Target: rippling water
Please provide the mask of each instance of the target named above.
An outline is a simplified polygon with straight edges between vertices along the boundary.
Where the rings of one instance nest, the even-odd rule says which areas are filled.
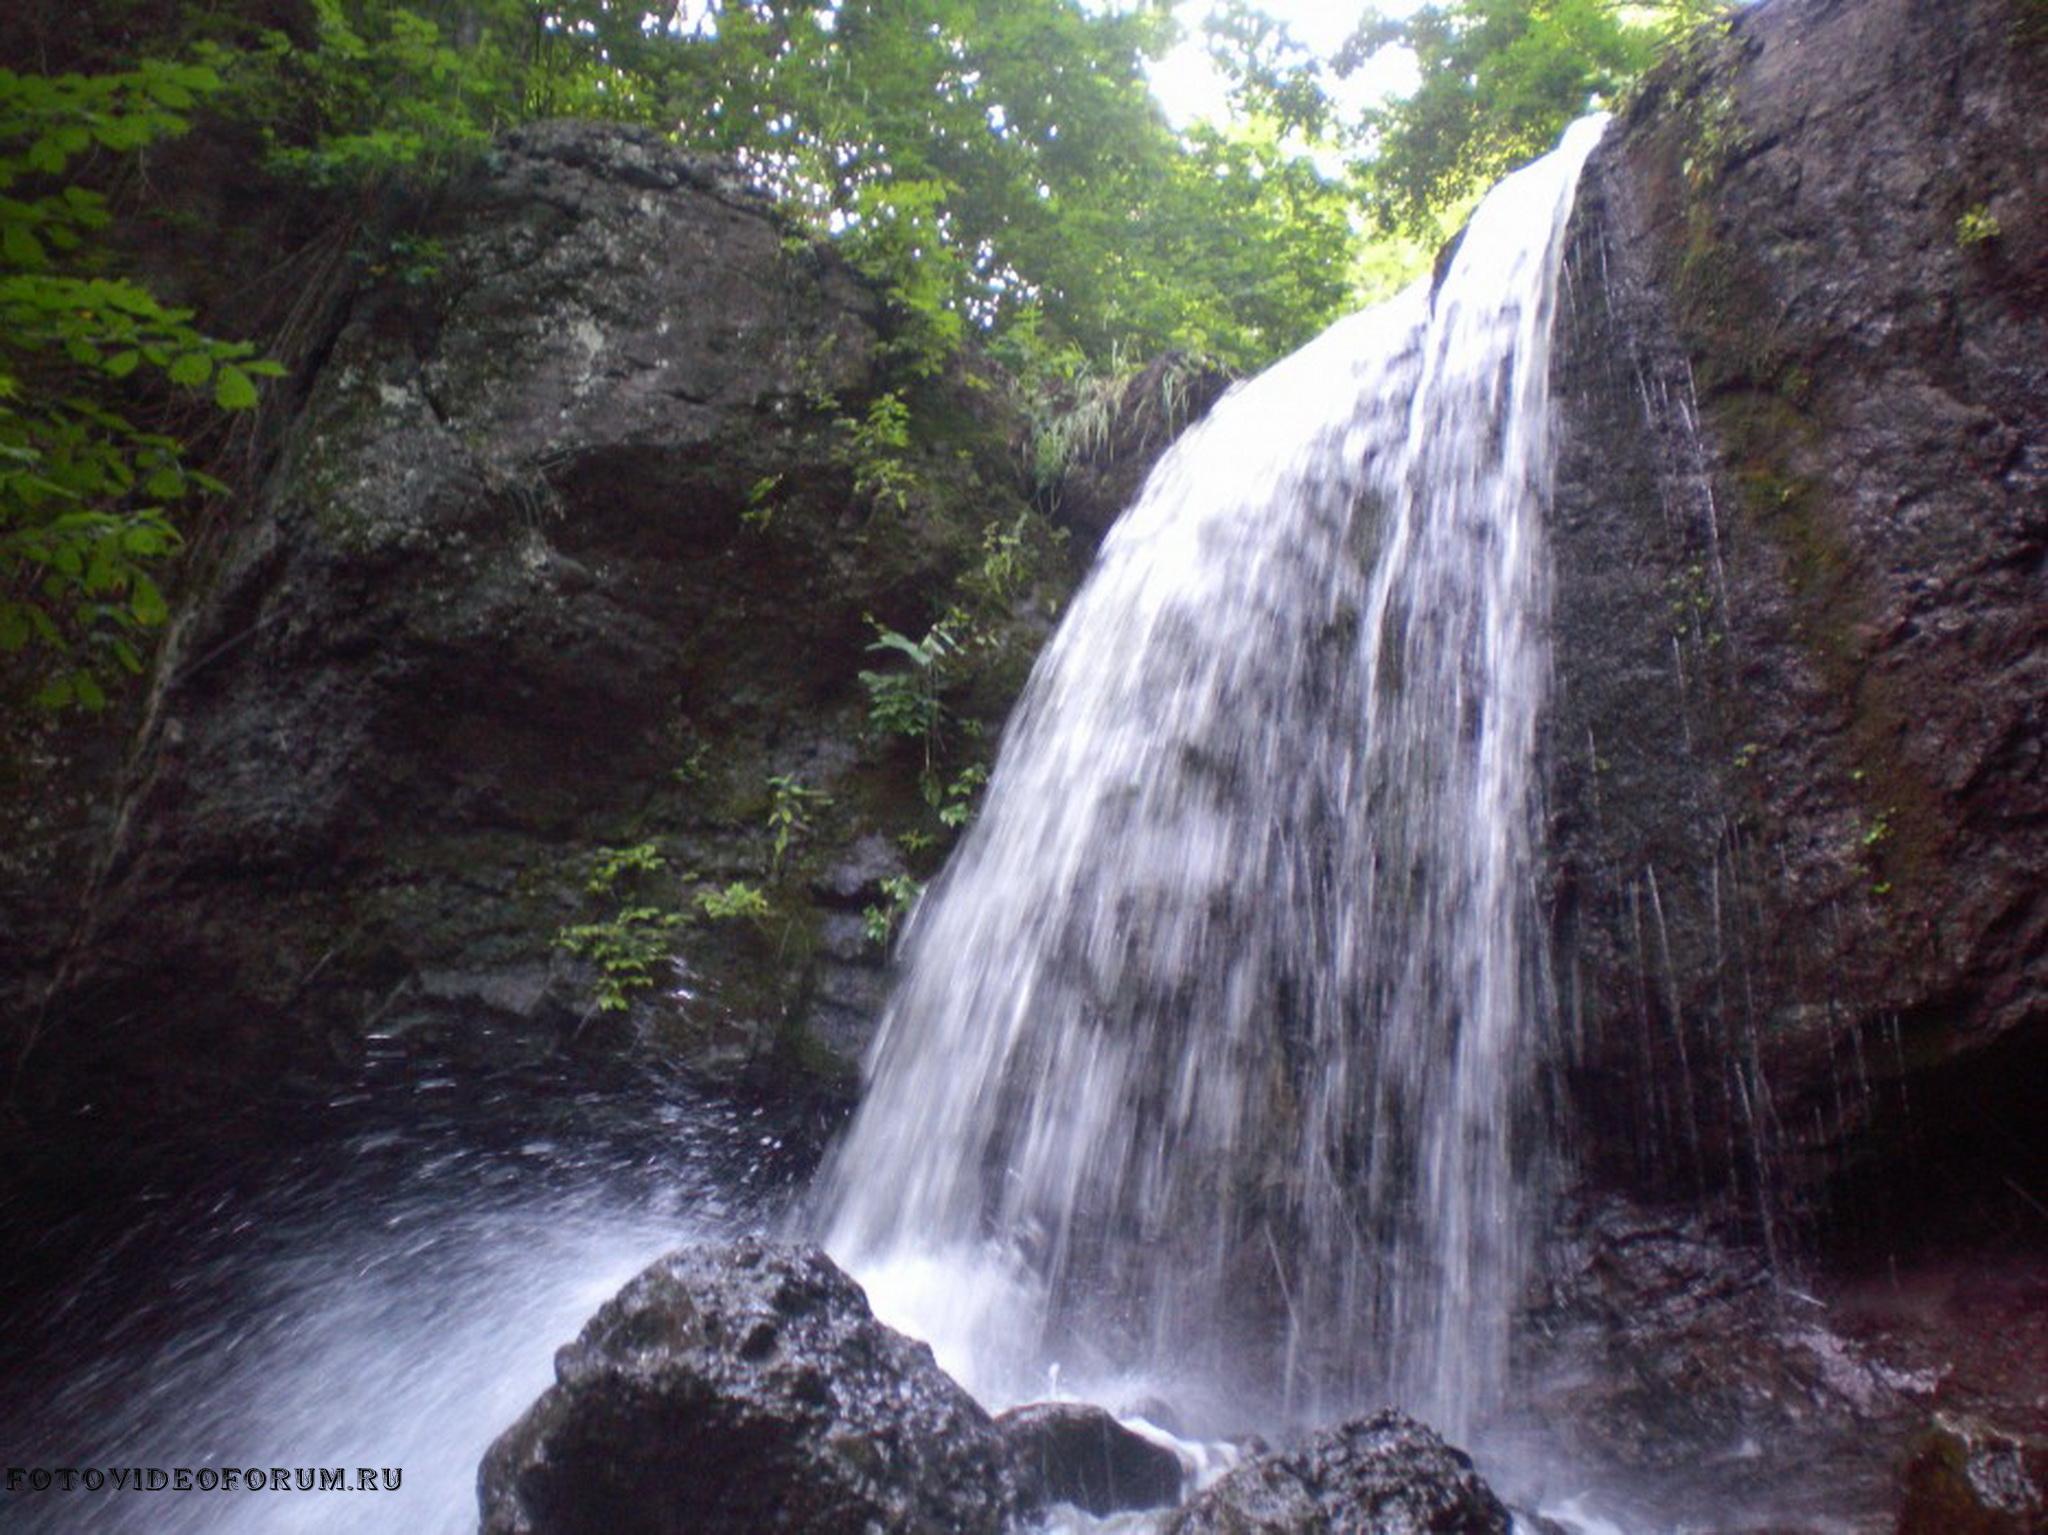
[[[666,1249],[769,1220],[803,1159],[761,1112],[697,1099],[672,1085],[619,1098],[553,1083],[495,1092],[431,1077],[395,1083],[313,1114],[299,1143],[171,1197],[140,1191],[115,1206],[79,1210],[65,1230],[30,1231],[11,1219],[16,1244],[63,1241],[92,1255],[56,1294],[17,1305],[8,1320],[10,1390],[0,1416],[5,1465],[26,1468],[343,1468],[400,1469],[398,1492],[25,1491],[0,1497],[0,1525],[35,1535],[261,1535],[474,1532],[476,1469],[485,1449],[552,1381],[552,1355],[626,1279]]]

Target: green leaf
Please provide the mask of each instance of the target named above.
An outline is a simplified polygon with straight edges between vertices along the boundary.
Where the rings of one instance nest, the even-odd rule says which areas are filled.
[[[26,270],[39,270],[47,265],[47,255],[36,235],[24,224],[9,221],[0,231],[0,251],[9,265]]]
[[[131,349],[113,355],[105,359],[102,365],[104,371],[116,378],[124,378],[133,373],[141,361],[141,355],[139,351]]]
[[[215,401],[224,410],[241,410],[254,407],[260,401],[257,388],[243,368],[226,364],[220,370],[215,389]]]
[[[203,384],[213,375],[213,363],[211,358],[204,353],[190,352],[177,357],[168,370],[168,377],[172,383],[189,387]]]
[[[155,627],[164,622],[168,615],[168,609],[159,589],[147,576],[137,573],[133,578],[133,589],[130,608],[137,622],[146,627]]]

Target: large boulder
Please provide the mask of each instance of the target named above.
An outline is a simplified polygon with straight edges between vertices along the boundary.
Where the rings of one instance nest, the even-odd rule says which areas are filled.
[[[705,1073],[844,1087],[871,1027],[886,950],[867,911],[934,869],[950,833],[918,792],[923,746],[869,729],[875,623],[921,636],[1003,538],[1019,540],[1002,599],[988,598],[953,746],[998,723],[1073,574],[1049,524],[1030,510],[1014,449],[1023,425],[985,365],[963,357],[928,379],[894,368],[888,304],[828,246],[812,243],[719,164],[690,158],[651,131],[587,122],[532,125],[512,133],[408,228],[408,244],[326,305],[333,319],[263,495],[217,539],[168,642],[102,856],[68,854],[94,877],[63,968],[22,1076],[26,1111],[176,1122],[348,1078],[367,1059],[400,1050],[494,1068],[527,1063],[574,1041],[609,1051],[643,1041]],[[859,428],[885,394],[909,410],[910,444],[872,443]],[[606,849],[651,852],[607,875]],[[606,974],[647,982],[607,999]]]
[[[1179,1510],[1164,1526],[1164,1535],[1316,1535],[1341,1530],[1350,1535],[1510,1535],[1510,1512],[1475,1471],[1471,1459],[1415,1420],[1389,1409],[1324,1431],[1299,1448],[1264,1455],[1235,1469]]]
[[[876,1322],[859,1287],[818,1250],[744,1241],[671,1253],[629,1283],[556,1358],[557,1383],[487,1453],[478,1478],[484,1535],[866,1535],[998,1535],[1022,1505],[1006,1447],[989,1416],[937,1366],[929,1349]]]

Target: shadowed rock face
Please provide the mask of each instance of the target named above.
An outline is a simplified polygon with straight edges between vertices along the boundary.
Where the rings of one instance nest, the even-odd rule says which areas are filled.
[[[865,1535],[876,1528],[908,1535],[998,1535],[1021,1505],[1002,1440],[986,1413],[934,1363],[930,1350],[875,1322],[859,1288],[815,1248],[785,1249],[747,1242],[670,1254],[635,1279],[557,1357],[557,1383],[487,1454],[479,1476],[484,1535]]]
[[[670,1057],[725,1077],[772,1062],[783,1086],[845,1081],[878,1001],[883,950],[862,928],[884,878],[913,872],[894,837],[921,816],[913,745],[866,738],[869,618],[921,635],[992,527],[1025,514],[1006,396],[964,363],[907,396],[920,430],[900,505],[861,495],[843,418],[890,384],[881,302],[831,251],[791,237],[770,209],[650,134],[586,122],[514,132],[427,220],[441,254],[424,282],[364,290],[347,301],[259,508],[231,533],[172,643],[83,928],[40,1040],[27,1088],[162,1109],[224,1092],[272,1098],[282,1075],[332,1081],[375,1050],[429,1048],[486,1065],[532,1059],[572,1037],[610,1049],[653,1038]],[[690,915],[671,937],[685,969],[643,994],[619,1031],[590,1028],[593,971],[554,943],[565,926],[604,920],[625,903]],[[1068,571],[1057,557],[1004,622],[1018,664],[958,707],[998,722]],[[667,864],[601,895],[585,888],[598,850],[653,841]],[[710,920],[692,902],[737,880],[771,888],[773,920]],[[789,848],[773,846],[771,778],[817,791]]]
[[[1573,235],[1557,385],[1566,434],[1555,509],[1557,699],[1549,734],[1557,969],[1586,1165],[1597,1179],[1682,1198],[1732,1190],[1753,1231],[1780,1240],[1828,1203],[1840,1234],[1940,1212],[1985,1230],[2021,1213],[2004,1180],[2039,1189],[2042,1140],[2009,1132],[2041,1094],[2048,999],[2048,703],[2048,423],[2048,278],[2037,258],[2048,230],[2048,67],[2036,8],[1994,0],[1766,0],[1659,71],[1588,167]]]
[[[1323,1432],[1296,1449],[1264,1455],[1240,1467],[1188,1503],[1165,1526],[1166,1535],[1312,1535],[1336,1529],[1363,1535],[1509,1535],[1510,1513],[1473,1469],[1471,1460],[1421,1424],[1396,1412],[1384,1411]]]

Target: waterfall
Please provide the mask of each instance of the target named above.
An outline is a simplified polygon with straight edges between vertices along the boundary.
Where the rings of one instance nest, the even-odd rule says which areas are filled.
[[[1476,211],[1443,279],[1341,323],[1226,398],[1166,456],[1121,521],[1036,669],[1002,745],[982,814],[913,918],[860,1111],[819,1186],[827,1245],[867,1286],[881,1316],[931,1341],[944,1364],[996,1404],[1046,1394],[1048,1367],[1076,1389],[1166,1395],[1192,1421],[1317,1416],[1388,1399],[1462,1435],[1498,1402],[1532,1219],[1529,1178],[1542,1146],[1532,1097],[1547,1007],[1532,894],[1537,827],[1536,728],[1547,679],[1547,564],[1541,519],[1550,479],[1549,336],[1572,191],[1603,122],[1588,118],[1550,156],[1504,180]]]

